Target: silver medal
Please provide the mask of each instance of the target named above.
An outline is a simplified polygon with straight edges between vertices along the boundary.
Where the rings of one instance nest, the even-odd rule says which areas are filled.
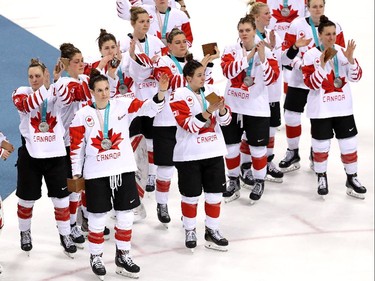
[[[281,9],[281,15],[284,17],[288,17],[290,14],[290,9],[287,7],[285,7]]]
[[[205,122],[204,127],[205,128],[209,128],[211,124],[211,120],[209,119]]]
[[[336,77],[334,80],[334,87],[337,88],[341,88],[343,85],[342,79],[340,77]]]
[[[120,94],[122,95],[126,95],[127,91],[128,93],[128,88],[125,84],[121,84],[118,88]]]
[[[254,83],[254,81],[252,77],[248,76],[246,76],[243,81],[244,84],[248,87],[252,86]]]
[[[108,150],[112,147],[112,143],[111,140],[110,140],[106,138],[107,139],[103,139],[101,142],[101,146],[104,150]]]
[[[48,132],[49,128],[49,126],[47,122],[42,122],[38,125],[40,126],[38,127],[40,131],[44,133],[47,132]]]

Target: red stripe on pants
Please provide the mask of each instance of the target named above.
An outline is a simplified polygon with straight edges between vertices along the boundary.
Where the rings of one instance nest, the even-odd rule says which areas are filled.
[[[17,214],[19,218],[24,219],[28,219],[32,218],[32,213],[33,207],[30,208],[24,207],[18,204],[17,207]]]
[[[131,241],[132,231],[131,229],[129,230],[120,229],[116,227],[115,228],[115,239],[119,240],[120,241],[128,242]]]
[[[181,202],[181,207],[183,216],[190,218],[195,218],[197,214],[197,204],[190,204],[183,202]]]
[[[286,125],[286,132],[287,138],[293,138],[301,136],[301,125],[299,125],[295,127],[293,127]]]
[[[218,218],[220,215],[220,208],[221,202],[214,204],[210,204],[206,202],[205,203],[205,211],[206,215],[212,218]]]

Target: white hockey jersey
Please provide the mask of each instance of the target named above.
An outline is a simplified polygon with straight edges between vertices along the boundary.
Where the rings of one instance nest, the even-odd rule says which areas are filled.
[[[313,34],[312,29],[309,23],[309,18],[298,18],[292,22],[286,34],[285,35],[282,50],[283,50],[282,57],[282,64],[292,66],[292,72],[289,79],[288,84],[289,86],[297,88],[308,89],[304,83],[301,69],[303,56],[307,51],[315,46],[314,38]],[[294,59],[288,58],[287,53],[289,48],[304,34],[305,39],[313,38],[312,39],[309,45],[304,47],[299,48],[298,53]],[[337,36],[336,43],[344,47],[345,46],[344,35],[342,31],[341,26],[336,22],[336,32]],[[317,27],[314,28],[318,34]]]
[[[353,114],[352,99],[349,82],[358,82],[362,76],[362,70],[357,61],[355,59],[355,64],[351,65],[343,54],[339,45],[335,45],[335,49],[338,50],[336,55],[337,57],[339,77],[342,82],[342,87],[336,88],[334,84],[335,74],[334,60],[332,59],[327,62],[324,69],[321,66],[320,57],[322,53],[319,48],[313,48],[306,52],[303,58],[303,62],[302,71],[306,85],[311,89],[308,96],[307,103],[307,118],[325,118],[343,116],[347,116]]]
[[[268,5],[270,12],[272,16],[270,23],[267,28],[276,31],[282,40],[284,40],[284,36],[290,25],[293,20],[303,17],[308,16],[307,6],[305,0],[286,0],[288,1],[280,0],[258,0],[255,2],[262,2]],[[284,14],[284,16],[281,11],[284,7],[284,3],[285,1],[289,11],[288,15]]]
[[[112,143],[110,149],[104,150],[101,146],[101,142],[104,134],[100,125],[99,113],[104,120],[105,110],[97,110],[92,106],[86,106],[77,111],[70,127],[71,151],[72,171],[73,175],[82,175],[86,179],[91,179],[121,174],[122,173],[136,171],[137,167],[135,160],[133,151],[129,137],[129,126],[131,122],[131,116],[134,117],[133,113],[137,112],[138,116],[144,115],[153,117],[161,110],[164,105],[164,101],[156,104],[153,100],[141,101],[137,99],[123,98],[110,99],[110,104],[108,126],[108,137]]]
[[[153,61],[161,56],[164,45],[157,36],[148,35],[144,41],[138,41],[135,48],[135,52],[138,62],[133,60],[129,55],[130,37],[126,36],[123,40],[120,41],[120,49],[123,54],[123,58],[120,67],[123,74],[133,79],[134,83],[132,88],[137,98],[143,100],[151,98],[158,92],[158,83],[153,76]]]
[[[221,67],[224,75],[228,80],[224,94],[226,102],[230,107],[232,112],[252,116],[269,117],[270,115],[268,88],[269,86],[277,81],[280,73],[278,64],[271,51],[266,47],[265,49],[266,59],[263,64],[259,59],[258,53],[255,53],[250,75],[255,83],[248,87],[244,84],[244,79],[246,76],[246,71],[249,66],[249,62],[247,60],[247,54],[240,43],[226,47],[221,58]]]
[[[12,96],[13,102],[17,109],[20,117],[20,122],[19,129],[26,142],[26,147],[31,157],[36,158],[48,158],[65,156],[66,154],[64,139],[63,140],[65,131],[61,117],[61,109],[68,100],[59,98],[52,84],[48,90],[43,86],[35,92],[33,91],[31,87],[20,87],[13,92]],[[45,109],[45,121],[48,125],[48,129],[45,133],[39,126],[43,118],[43,100],[47,101]]]
[[[202,104],[202,97],[198,95],[186,87],[182,87],[175,90],[172,94],[170,105],[178,125],[176,135],[176,144],[173,157],[173,161],[188,161],[204,159],[220,156],[223,156],[227,154],[226,146],[220,125],[224,126],[229,124],[231,120],[231,113],[229,107],[227,107],[227,112],[224,116],[220,116],[218,110],[214,112],[210,118],[210,123],[208,127],[204,126],[206,122],[199,120],[196,116],[204,111]],[[213,92],[220,95],[217,89],[209,85],[205,85],[204,95],[206,96]],[[207,100],[207,108],[209,104]]]
[[[176,8],[170,8],[169,15],[166,23],[165,22],[165,14],[158,12],[154,4],[152,5],[143,4],[139,6],[143,8],[148,12],[150,19],[150,28],[148,34],[157,36],[160,40],[162,37],[163,25],[166,24],[166,35],[174,28],[177,28],[183,31],[190,46],[192,45],[193,41],[193,36],[189,19],[187,15],[182,11]],[[117,12],[119,17],[125,20],[130,20],[130,13],[131,3],[127,0],[116,0],[117,6]]]
[[[283,76],[279,75],[278,79],[272,84],[268,86],[269,102],[269,103],[278,102],[280,101],[281,96],[283,89]],[[281,55],[282,53],[282,45],[283,41],[277,33],[275,33],[276,43],[273,49],[271,50],[274,56],[277,60],[279,68],[279,72],[282,73]],[[257,34],[255,37],[255,43],[257,44],[260,40],[264,40],[268,43],[270,43],[270,34],[271,30],[267,28],[265,30],[265,34],[266,38],[260,38]]]
[[[170,56],[171,55],[164,55],[159,59],[155,62],[154,69],[154,78],[158,81],[162,73],[166,73],[169,77],[169,86],[168,93],[166,93],[166,101],[169,101],[171,91],[181,87],[185,87],[187,84],[186,80],[183,75],[182,70],[186,63],[185,58],[176,58],[180,66],[179,68]],[[164,108],[154,119],[154,126],[162,126],[160,127],[169,126],[176,126],[176,122],[168,102]],[[212,67],[206,67],[205,73],[206,79],[206,83],[212,83]]]

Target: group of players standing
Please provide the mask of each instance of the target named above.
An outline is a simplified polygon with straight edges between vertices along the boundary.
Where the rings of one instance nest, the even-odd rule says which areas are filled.
[[[324,16],[325,0],[297,0],[261,1],[249,3],[249,12],[237,22],[239,41],[226,47],[221,55],[221,67],[224,75],[228,80],[224,94],[220,95],[212,76],[213,61],[220,58],[218,47],[199,62],[187,50],[193,43],[193,35],[184,1],[153,0],[142,1],[116,0],[118,16],[131,22],[134,31],[118,40],[103,28],[97,38],[102,59],[93,63],[84,62],[81,52],[73,44],[65,43],[60,46],[61,56],[54,70],[52,85],[49,72],[41,61],[33,59],[28,69],[30,87],[19,87],[12,96],[21,118],[20,130],[22,142],[17,161],[18,179],[17,183],[18,213],[22,250],[29,252],[32,248],[31,231],[31,220],[34,203],[41,197],[41,179],[44,178],[55,209],[55,216],[62,246],[67,254],[72,255],[85,241],[81,231],[87,232],[91,266],[94,273],[102,280],[106,272],[102,257],[104,240],[108,231],[105,226],[105,216],[113,207],[116,219],[115,232],[117,273],[134,278],[139,276],[140,268],[133,261],[130,255],[133,217],[144,212],[141,201],[144,191],[136,181],[136,161],[132,155],[141,134],[145,138],[148,154],[148,176],[145,188],[147,192],[155,191],[158,219],[164,224],[169,224],[168,198],[173,172],[177,169],[186,248],[194,249],[197,245],[196,222],[198,200],[203,190],[205,201],[205,238],[208,248],[226,251],[228,243],[219,230],[220,205],[223,197],[227,203],[240,197],[240,179],[250,190],[250,200],[255,203],[262,197],[266,180],[281,183],[285,173],[298,169],[300,159],[298,151],[301,132],[301,115],[306,105],[311,124],[311,166],[318,176],[318,195],[328,195],[327,163],[330,141],[334,132],[339,143],[342,161],[347,175],[347,194],[363,200],[366,190],[357,180],[357,129],[354,121],[349,83],[359,81],[363,72],[354,57],[355,42],[351,39],[346,46],[341,28]],[[284,104],[284,117],[288,147],[285,157],[277,167],[273,162],[276,130],[281,124],[281,101],[283,89],[286,94]],[[67,176],[77,183],[84,177],[85,191],[70,192],[65,188]],[[76,226],[78,205],[82,206],[84,226]],[[2,157],[6,159],[10,152],[3,148]]]

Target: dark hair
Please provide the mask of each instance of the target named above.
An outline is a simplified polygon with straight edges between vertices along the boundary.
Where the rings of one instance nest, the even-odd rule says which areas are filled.
[[[310,8],[310,4],[312,0],[308,0],[307,3],[307,7]],[[326,4],[325,0],[323,0],[323,4],[325,5]]]
[[[318,31],[320,35],[323,31],[325,27],[333,26],[336,27],[335,23],[334,23],[328,19],[329,18],[324,15],[323,14],[320,18],[320,22],[318,27]]]
[[[130,20],[131,24],[135,24],[138,19],[140,14],[148,14],[148,12],[143,8],[138,6],[132,6],[130,10]]]
[[[174,38],[178,35],[185,35],[185,33],[181,30],[178,28],[173,28],[167,35],[167,43],[171,44],[172,43]],[[185,57],[185,60],[188,61],[189,61],[193,59],[193,55],[190,53],[188,51]]]
[[[183,76],[185,77],[190,76],[188,77],[193,77],[196,70],[197,69],[200,67],[203,67],[203,65],[199,62],[196,60],[192,59],[188,61],[187,62],[183,68]]]
[[[30,61],[30,63],[28,67],[28,68],[35,67],[40,67],[42,70],[43,72],[43,74],[46,69],[46,67],[44,63],[42,62],[37,58],[32,58]]]
[[[104,29],[100,29],[100,34],[98,38],[97,38],[99,49],[100,50],[105,42],[110,41],[115,41],[113,42],[117,43],[115,36],[113,34],[109,33]]]
[[[255,19],[253,15],[254,14],[247,14],[246,16],[241,18],[238,23],[237,25],[237,29],[238,29],[240,24],[243,24],[248,23],[254,28],[252,29],[256,29]]]
[[[173,28],[168,34],[166,40],[167,38],[167,43],[172,43],[173,40],[175,36],[179,35],[181,34],[186,36],[184,32],[181,30],[177,28]]]
[[[61,58],[66,58],[70,60],[74,57],[75,54],[80,53],[81,55],[81,51],[72,44],[70,43],[63,43],[61,46],[60,44]]]
[[[98,82],[103,81],[107,81],[108,83],[108,79],[105,75],[101,74],[101,72],[95,68],[92,68],[90,74],[90,78],[89,83],[88,85],[91,90],[94,90],[95,88],[95,84]]]

